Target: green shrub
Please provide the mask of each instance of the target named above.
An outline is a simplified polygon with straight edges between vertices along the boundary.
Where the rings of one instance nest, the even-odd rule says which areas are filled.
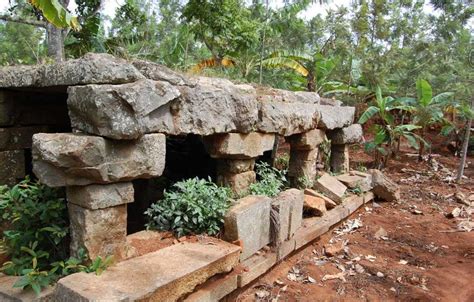
[[[223,224],[223,219],[226,212],[230,205],[229,201],[232,192],[227,188],[219,187],[209,180],[194,178],[175,183],[172,187],[171,191],[165,191],[163,199],[153,204],[145,213],[148,217],[149,221],[146,228],[168,231],[172,231],[179,236],[190,234],[198,234],[205,233],[210,235],[214,235],[218,234]]]
[[[259,180],[255,183],[250,185],[249,189],[249,193],[253,195],[265,195],[271,197],[276,196],[284,187],[286,182],[285,171],[281,171],[277,169],[272,167],[268,164],[264,162],[256,163],[256,170]]]
[[[9,228],[3,232],[3,238],[0,243],[0,249],[5,251],[12,261],[5,262],[1,269],[5,274],[21,276],[14,286],[21,288],[32,288],[38,295],[42,288],[69,274],[82,271],[99,273],[109,265],[111,261],[110,257],[104,260],[99,257],[89,266],[83,265],[88,256],[81,250],[78,258],[69,257],[69,249],[68,242],[69,226],[66,204],[57,189],[50,188],[37,182],[33,182],[27,179],[10,188],[6,186],[0,186],[0,223],[5,223]]]

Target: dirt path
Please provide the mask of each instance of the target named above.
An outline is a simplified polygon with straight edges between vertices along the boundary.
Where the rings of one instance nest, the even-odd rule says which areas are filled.
[[[332,230],[320,239],[281,263],[238,295],[237,301],[438,301],[474,301],[474,232],[453,232],[461,220],[454,218],[449,219],[445,215],[461,205],[455,201],[454,193],[461,192],[468,198],[470,194],[474,194],[474,159],[470,158],[470,167],[465,171],[468,177],[460,187],[449,182],[448,170],[455,171],[458,159],[451,157],[435,157],[437,163],[417,162],[415,157],[405,156],[391,164],[385,172],[402,186],[402,200],[398,203],[370,203],[353,214],[348,220],[360,219],[362,226],[348,233],[338,234]],[[323,247],[330,242],[336,243],[341,241],[346,242],[346,249],[333,257],[325,257]],[[353,154],[354,162],[350,165],[359,166],[371,159],[360,151],[354,151]],[[323,276],[341,273],[344,269],[344,281],[339,279],[322,281]],[[295,275],[298,281],[290,281],[288,277],[294,279]],[[378,235],[386,235],[378,239],[376,234],[379,230]],[[434,171],[438,162],[438,171]]]

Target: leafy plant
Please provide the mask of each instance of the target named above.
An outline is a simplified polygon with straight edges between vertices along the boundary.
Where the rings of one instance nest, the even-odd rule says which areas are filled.
[[[89,266],[84,264],[88,258],[83,249],[79,250],[79,258],[69,257],[68,237],[69,233],[66,204],[57,189],[50,188],[27,178],[18,184],[10,188],[6,186],[0,186],[0,208],[1,212],[0,223],[8,224],[8,230],[3,231],[3,238],[0,242],[0,250],[5,251],[11,260],[4,263],[0,270],[8,275],[16,275],[21,276],[13,286],[20,288],[30,288],[38,295],[42,289],[62,277],[77,272],[93,272],[100,273],[112,263],[112,258],[108,257],[104,260],[98,256]]]
[[[170,191],[165,191],[163,199],[153,204],[145,213],[148,217],[149,221],[146,228],[168,231],[172,231],[179,236],[190,234],[197,234],[206,233],[210,235],[214,235],[218,234],[223,223],[223,218],[230,205],[229,201],[231,194],[230,189],[218,186],[211,181],[197,178],[193,178],[175,183],[172,187]]]
[[[256,164],[256,170],[259,180],[255,183],[250,185],[249,189],[249,193],[255,195],[265,195],[271,197],[276,196],[282,189],[286,183],[286,179],[285,175],[286,171],[281,171],[274,168],[265,162],[261,162]]]
[[[413,131],[420,128],[420,126],[412,124],[405,124],[397,125],[392,111],[396,110],[405,111],[411,111],[411,106],[399,102],[400,101],[389,96],[383,98],[380,87],[376,87],[376,97],[374,101],[374,105],[370,106],[361,116],[358,123],[363,124],[373,117],[378,116],[380,120],[380,123],[373,126],[372,130],[374,133],[374,139],[365,145],[367,152],[374,152],[375,162],[380,167],[386,165],[390,157],[396,154],[397,148],[397,142],[403,137],[407,139],[411,146],[417,149],[419,148],[418,141],[422,141],[423,145],[427,143]]]

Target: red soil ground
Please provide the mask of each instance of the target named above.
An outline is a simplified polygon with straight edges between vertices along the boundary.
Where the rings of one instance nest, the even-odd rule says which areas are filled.
[[[465,172],[466,178],[460,186],[446,180],[447,170],[435,172],[429,162],[417,162],[417,157],[406,155],[414,150],[403,150],[401,157],[390,162],[385,172],[401,186],[402,197],[399,203],[388,203],[379,201],[375,204],[369,203],[354,213],[349,219],[359,218],[364,226],[350,233],[339,236],[332,231],[282,262],[239,294],[235,301],[467,301],[474,301],[474,232],[457,232],[456,227],[462,219],[445,217],[455,208],[461,206],[452,195],[461,191],[468,199],[470,194],[474,194],[474,158],[468,158],[468,166]],[[347,250],[334,257],[328,258],[324,256],[323,248],[331,239],[347,241]],[[443,155],[434,157],[436,161],[452,172],[456,171],[459,161],[445,150],[433,150]],[[339,279],[322,281],[323,275],[340,273],[343,266],[346,271],[354,267],[356,262],[363,267],[364,273],[345,274],[345,282]],[[352,166],[369,165],[372,158],[359,149],[351,152]],[[297,268],[301,276],[314,278],[315,283],[288,280],[288,273]],[[381,227],[388,233],[384,239],[376,239],[375,234]],[[369,254],[376,257],[373,262],[366,259]],[[414,209],[419,211],[416,215]]]

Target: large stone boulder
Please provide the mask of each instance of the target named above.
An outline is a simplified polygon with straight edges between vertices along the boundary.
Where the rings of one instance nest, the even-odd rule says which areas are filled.
[[[104,136],[116,139],[132,139],[137,138],[147,133],[159,132],[173,135],[188,134],[209,135],[217,133],[236,132],[247,133],[255,129],[258,116],[258,108],[254,90],[250,85],[236,85],[226,80],[201,77],[197,79],[195,86],[174,86],[166,81],[145,80],[123,85],[94,85],[69,87],[69,93],[68,104],[72,127],[85,132]],[[179,80],[172,78],[170,82]],[[162,74],[167,70],[163,69]]]
[[[124,181],[139,178],[148,178],[160,176],[163,171],[165,163],[165,134],[149,134],[135,141],[117,142],[100,137],[69,133],[53,134],[40,133],[33,136],[33,170],[40,181],[52,187],[78,185],[86,185],[94,183],[100,184]]]
[[[97,85],[73,86],[68,88],[69,95],[68,100],[69,114],[73,128],[89,133],[108,137],[116,139],[132,139],[137,138],[150,131],[150,114],[157,113],[159,108],[167,104],[181,95],[178,89],[167,82],[148,80],[141,80],[133,83],[118,85]],[[168,128],[173,128],[172,122],[172,118],[166,116],[161,122],[170,121]],[[159,127],[161,123],[157,121],[154,126]]]
[[[19,66],[4,67],[0,69],[0,88],[25,87],[49,87],[92,84],[133,82],[144,77],[132,64],[123,59],[117,58],[108,54],[99,54],[89,53],[80,58],[58,63],[33,66]]]
[[[380,198],[386,201],[391,202],[400,201],[400,189],[399,185],[392,180],[379,170],[372,169],[368,171],[372,176],[372,184],[373,188],[372,190],[375,195]]]

